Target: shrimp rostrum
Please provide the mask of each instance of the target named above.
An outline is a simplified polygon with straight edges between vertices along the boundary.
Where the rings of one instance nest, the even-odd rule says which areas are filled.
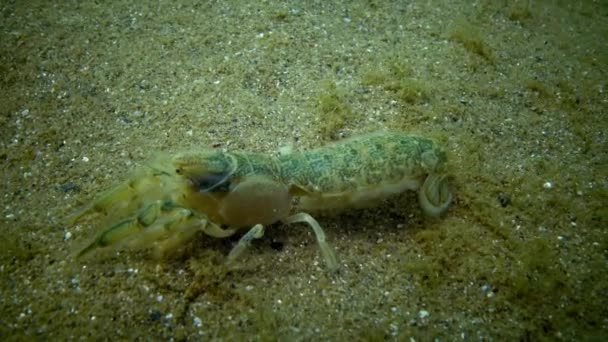
[[[232,152],[205,150],[180,153],[173,156],[162,155],[138,171],[128,180],[107,192],[72,218],[73,224],[92,214],[103,214],[112,224],[107,225],[95,239],[78,252],[78,257],[104,250],[156,247],[163,254],[179,248],[199,232],[215,238],[229,237],[243,228],[250,228],[230,252],[226,261],[231,263],[238,259],[254,239],[262,237],[266,226],[280,221],[285,224],[303,222],[313,229],[322,256],[330,270],[338,270],[339,263],[320,225],[310,214],[317,210],[365,206],[407,190],[416,190],[422,211],[428,216],[438,217],[446,211],[452,199],[445,172],[446,153],[436,142],[424,137],[395,132],[378,132],[348,139],[316,149],[279,155],[270,155],[238,151]]]

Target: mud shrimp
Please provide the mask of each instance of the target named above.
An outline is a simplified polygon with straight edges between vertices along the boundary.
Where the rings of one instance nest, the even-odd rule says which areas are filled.
[[[169,252],[183,245],[199,231],[216,239],[234,235],[239,229],[251,227],[227,255],[227,262],[231,263],[238,259],[254,239],[264,235],[265,226],[279,221],[285,224],[304,222],[313,229],[322,256],[329,270],[334,271],[339,268],[339,262],[320,225],[309,213],[315,210],[365,206],[406,190],[417,190],[419,204],[426,215],[437,218],[446,211],[452,199],[445,172],[446,153],[436,142],[424,137],[395,132],[378,132],[348,139],[316,149],[274,156],[240,151],[228,152],[209,150],[185,152],[173,156],[161,155],[121,184],[110,190],[74,215],[70,222],[74,224],[93,214],[100,214],[113,221],[91,242],[78,252],[79,257],[101,250],[116,250],[122,248],[147,248],[155,245],[159,253]]]

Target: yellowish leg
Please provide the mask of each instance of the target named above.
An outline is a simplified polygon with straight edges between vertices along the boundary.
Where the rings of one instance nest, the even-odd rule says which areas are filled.
[[[197,218],[192,215],[188,215],[190,216],[181,222],[173,222],[171,227],[167,228],[172,231],[168,237],[159,241],[157,244],[157,256],[164,256],[168,254],[172,251],[176,250],[190,240],[198,231],[202,231],[207,235],[214,237],[221,238],[227,237],[233,235],[236,231],[236,229],[223,229],[215,224],[205,219]]]
[[[111,213],[115,216],[121,216],[133,212],[142,205],[143,198],[156,198],[161,199],[160,193],[162,193],[163,185],[162,177],[168,174],[158,171],[145,169],[137,172],[128,180],[107,191],[98,198],[90,205],[85,207],[75,214],[70,219],[70,224],[74,224],[85,216],[96,213],[100,213],[104,215]]]
[[[301,213],[295,214],[284,219],[281,221],[287,224],[301,222],[307,223],[313,230],[315,234],[322,256],[325,261],[328,268],[331,272],[336,272],[339,268],[339,264],[335,253],[329,244],[327,243],[325,234],[323,230],[318,223],[313,217],[306,213]]]
[[[110,246],[125,240],[141,231],[156,219],[161,209],[161,202],[158,201],[145,208],[137,217],[124,220],[118,223],[101,233],[93,242],[88,245],[77,254],[77,257],[81,257],[98,248],[102,248]]]
[[[118,248],[125,246],[134,247],[148,247],[156,242],[163,252],[176,248],[188,240],[198,231],[202,231],[206,234],[215,237],[226,237],[235,233],[236,229],[224,229],[208,221],[205,216],[196,214],[189,210],[171,202],[158,200],[147,206],[134,218],[123,220],[101,233],[97,238],[78,253],[77,257],[83,256],[99,248],[109,247]]]
[[[257,239],[262,238],[265,230],[264,225],[258,224],[253,227],[245,234],[233,248],[228,255],[226,263],[230,265],[234,263],[251,244],[252,239]]]

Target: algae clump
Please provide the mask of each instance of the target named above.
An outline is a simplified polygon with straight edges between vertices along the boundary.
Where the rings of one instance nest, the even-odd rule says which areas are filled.
[[[353,120],[355,116],[351,107],[347,102],[344,95],[338,88],[335,82],[331,80],[325,80],[321,82],[320,91],[315,100],[315,104],[320,116],[321,125],[319,126],[320,133],[324,140],[335,140],[339,139],[339,132],[346,124],[348,122]]]
[[[412,105],[428,101],[429,97],[429,87],[425,82],[418,80],[413,77],[413,70],[402,61],[398,59],[390,62],[384,70],[370,70],[364,73],[361,79],[361,83],[365,86],[380,86],[385,90],[391,92],[396,95],[397,99],[406,103]]]

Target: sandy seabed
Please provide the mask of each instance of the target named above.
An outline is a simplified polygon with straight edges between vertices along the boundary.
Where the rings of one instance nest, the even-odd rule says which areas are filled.
[[[608,180],[607,153],[608,7],[605,1],[284,1],[137,1],[90,2],[4,1],[0,4],[0,108],[1,228],[0,259],[0,339],[5,340],[314,340],[600,340],[608,337],[607,224]],[[340,274],[328,274],[310,229],[302,225],[272,225],[235,268],[227,269],[222,262],[239,237],[215,239],[200,235],[185,245],[180,257],[158,260],[145,251],[126,250],[101,258],[73,259],[73,253],[105,227],[94,217],[72,226],[68,216],[152,158],[156,152],[203,148],[275,153],[285,145],[297,150],[318,147],[335,140],[377,130],[398,130],[429,136],[443,143],[448,151],[450,183],[456,198],[446,216],[439,220],[425,219],[412,192],[397,196],[368,209],[316,215],[340,259]]]

